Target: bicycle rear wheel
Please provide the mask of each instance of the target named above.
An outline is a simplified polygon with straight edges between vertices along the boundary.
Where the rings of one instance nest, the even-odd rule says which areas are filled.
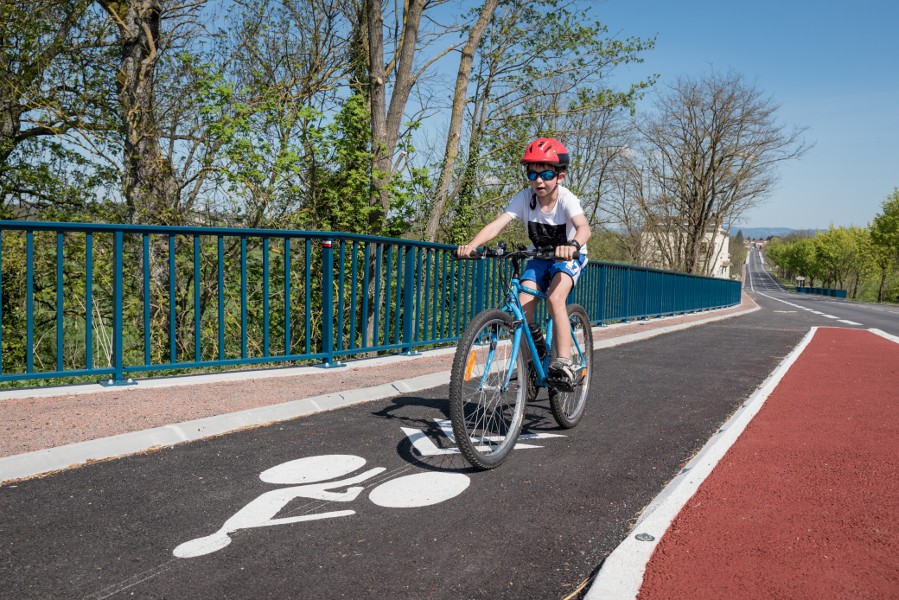
[[[575,345],[580,351],[575,350],[574,345],[572,359],[575,363],[575,372],[577,376],[574,387],[571,391],[567,391],[551,387],[549,391],[551,410],[559,426],[566,428],[571,428],[577,425],[585,411],[593,367],[593,343],[592,328],[587,314],[584,308],[576,304],[568,305],[568,314]],[[555,347],[552,353],[555,357]]]
[[[452,368],[449,392],[451,422],[456,443],[465,459],[473,466],[483,469],[492,469],[503,463],[515,445],[522,427],[526,396],[526,360],[520,351],[514,365],[511,360],[514,329],[512,316],[500,310],[492,309],[478,313],[466,328],[458,344]],[[515,369],[508,387],[503,387],[510,369]]]

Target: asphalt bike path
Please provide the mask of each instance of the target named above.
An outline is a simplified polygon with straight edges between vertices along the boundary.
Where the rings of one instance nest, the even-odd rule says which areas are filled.
[[[74,469],[0,486],[0,582],[14,598],[268,598],[563,598],[585,589],[599,564],[627,535],[639,514],[807,333],[809,319],[763,311],[595,352],[596,368],[587,414],[577,429],[559,431],[544,400],[529,407],[524,444],[500,469],[484,473],[470,470],[444,434],[447,389],[442,387]]]

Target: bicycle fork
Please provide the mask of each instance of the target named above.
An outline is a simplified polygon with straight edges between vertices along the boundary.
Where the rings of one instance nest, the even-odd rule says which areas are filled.
[[[516,370],[517,358],[520,349],[522,333],[522,328],[520,323],[514,327],[513,338],[510,343],[512,344],[512,349],[504,380],[500,384],[499,391],[504,394],[508,389],[510,385],[513,372]],[[478,390],[490,390],[489,386],[488,377],[491,371],[493,361],[497,359],[496,354],[498,343],[498,337],[494,331],[491,335],[488,343],[489,347],[485,361],[484,371],[481,377]],[[476,353],[472,352],[468,358],[465,373],[465,380],[470,380],[476,359]],[[532,341],[529,345],[533,346]]]

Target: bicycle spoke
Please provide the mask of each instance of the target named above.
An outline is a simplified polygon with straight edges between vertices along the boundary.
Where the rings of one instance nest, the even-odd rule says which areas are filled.
[[[460,344],[458,366],[454,363],[454,379],[451,385],[451,414],[457,443],[467,459],[475,465],[488,468],[501,462],[514,445],[521,426],[520,410],[523,406],[518,379],[506,386],[511,370],[517,369],[520,361],[512,362],[514,327],[510,316],[500,311],[487,311],[487,317],[479,315],[466,331]]]

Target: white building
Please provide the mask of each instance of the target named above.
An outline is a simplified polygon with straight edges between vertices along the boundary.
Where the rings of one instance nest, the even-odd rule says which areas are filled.
[[[700,244],[700,274],[726,279],[730,277],[731,256],[729,250],[729,236],[726,230],[710,226],[706,230]],[[685,248],[684,240],[678,238],[674,230],[655,234],[647,232],[642,235],[643,258],[642,262],[646,266],[663,269],[670,269],[672,264],[684,264],[683,255]],[[666,246],[663,252],[662,243]]]

